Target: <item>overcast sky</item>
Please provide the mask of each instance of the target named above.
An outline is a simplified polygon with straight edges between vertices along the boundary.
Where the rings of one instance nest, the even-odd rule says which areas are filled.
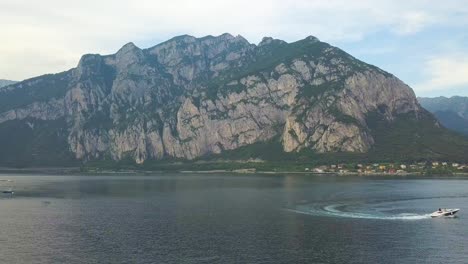
[[[233,1],[209,0],[172,0],[168,1],[152,0],[82,0],[78,1],[56,0],[0,0],[0,79],[20,80],[43,74],[63,71],[76,66],[82,54],[91,53],[109,54],[114,53],[127,42],[133,42],[141,48],[147,48],[177,35],[188,34],[200,37],[207,35],[219,35],[225,32],[243,36],[251,42],[258,43],[264,35],[292,42],[311,35],[341,48],[356,57],[394,74],[412,87],[418,96],[461,95],[468,96],[468,0],[425,1],[421,0],[272,0],[237,0]]]

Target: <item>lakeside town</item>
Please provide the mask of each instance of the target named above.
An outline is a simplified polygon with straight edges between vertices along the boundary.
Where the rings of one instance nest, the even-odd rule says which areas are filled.
[[[463,174],[468,173],[468,164],[464,164],[453,162],[448,162],[432,161],[432,162],[402,163],[383,163],[361,164],[362,163],[355,164],[339,164],[323,165],[312,168],[305,168],[304,172],[321,173],[357,174],[398,174],[402,175],[409,174]]]

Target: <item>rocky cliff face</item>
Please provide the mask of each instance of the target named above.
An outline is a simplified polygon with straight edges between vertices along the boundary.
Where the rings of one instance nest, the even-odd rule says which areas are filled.
[[[191,36],[180,36],[148,49],[140,49],[130,42],[113,55],[84,55],[75,69],[53,75],[47,75],[24,81],[0,91],[0,127],[12,121],[28,122],[34,128],[34,123],[63,120],[65,125],[67,148],[79,160],[108,159],[119,160],[129,158],[141,163],[149,159],[175,158],[192,159],[205,155],[234,149],[254,143],[279,138],[286,153],[309,149],[319,152],[367,152],[375,143],[367,122],[368,113],[377,112],[390,122],[402,114],[422,111],[412,90],[397,78],[373,66],[364,63],[338,49],[311,37],[292,43],[265,37],[259,45],[251,44],[242,37],[225,34],[217,37],[196,38]]]

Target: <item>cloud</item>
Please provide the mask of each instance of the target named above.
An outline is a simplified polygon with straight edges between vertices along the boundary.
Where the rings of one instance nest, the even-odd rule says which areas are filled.
[[[423,31],[434,25],[455,25],[465,29],[468,24],[468,6],[460,1],[450,0],[428,3],[424,0],[406,0],[403,5],[400,1],[388,0],[362,0],[358,1],[340,0],[258,0],[254,1],[246,0],[173,0],[169,1],[155,0],[86,0],[74,1],[50,0],[33,1],[27,0],[1,0],[0,5],[0,29],[2,41],[0,48],[0,77],[19,80],[45,73],[62,71],[75,66],[83,53],[113,53],[126,43],[132,41],[144,48],[158,43],[176,35],[191,34],[196,36],[217,35],[227,32],[242,35],[252,42],[258,43],[264,35],[292,41],[314,35],[325,41],[334,43],[357,42],[376,32],[387,32],[396,36],[406,36]]]
[[[409,12],[402,15],[400,20],[397,24],[396,28],[394,30],[397,34],[408,35],[416,33],[422,30],[427,27],[437,19],[430,16],[424,12]]]
[[[436,91],[446,91],[464,86],[468,91],[468,55],[464,54],[453,54],[449,55],[443,55],[429,58],[425,63],[423,72],[426,74],[427,80],[418,84],[414,85],[414,89],[417,93],[421,92]]]

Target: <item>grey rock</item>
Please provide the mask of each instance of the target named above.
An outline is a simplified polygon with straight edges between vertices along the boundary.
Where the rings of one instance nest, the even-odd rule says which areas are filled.
[[[338,49],[311,37],[295,43],[289,43],[265,37],[257,47],[241,37],[224,34],[217,37],[196,38],[191,36],[181,36],[147,49],[141,49],[129,42],[115,54],[106,56],[91,54],[83,56],[75,69],[48,78],[55,82],[62,79],[65,86],[63,92],[34,100],[26,105],[18,104],[0,113],[0,124],[13,120],[66,120],[69,150],[80,160],[110,159],[118,160],[129,158],[140,164],[150,159],[175,158],[194,159],[205,155],[280,138],[284,151],[289,152],[312,149],[318,152],[367,152],[375,142],[366,123],[369,112],[380,111],[390,123],[398,114],[422,111],[411,88],[390,74],[356,59]],[[26,87],[39,87],[42,78],[27,81],[9,86],[9,91],[0,92],[0,97],[14,96]]]

